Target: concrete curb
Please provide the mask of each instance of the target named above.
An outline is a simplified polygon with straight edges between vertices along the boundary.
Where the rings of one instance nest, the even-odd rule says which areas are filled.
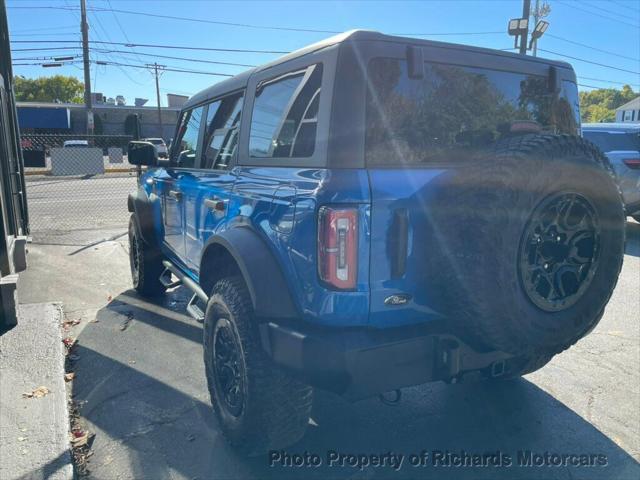
[[[61,323],[63,318],[61,304],[43,304],[20,305],[18,325],[0,337],[0,408],[0,479],[45,479],[64,480],[74,478],[69,445],[69,418],[64,373],[65,350],[62,341]],[[41,386],[47,387],[49,393],[39,398],[24,398],[23,393],[31,392]]]

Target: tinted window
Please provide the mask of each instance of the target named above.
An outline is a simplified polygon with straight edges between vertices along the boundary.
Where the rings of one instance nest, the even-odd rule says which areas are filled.
[[[590,131],[586,129],[583,133],[583,137],[597,145],[603,152],[618,151],[640,151],[640,138],[639,133],[622,132]]]
[[[577,133],[577,97],[570,84],[563,85],[563,90],[571,91],[574,98],[557,97],[549,93],[547,78],[502,71],[438,64],[426,64],[424,78],[412,79],[408,78],[406,61],[394,59],[378,58],[370,62],[368,72],[366,151],[367,162],[378,164],[396,164],[461,159],[477,154],[494,144],[496,140],[525,131],[541,131]]]
[[[312,155],[315,147],[317,120],[322,73],[322,65],[318,64],[297,72],[293,72],[259,85],[256,94],[252,116],[249,147],[251,157],[308,157]]]
[[[207,116],[207,124],[204,142],[205,148],[204,155],[203,168],[209,168],[223,169],[228,166],[235,153],[237,147],[243,95],[239,93],[230,96],[217,101],[209,105]]]
[[[196,152],[203,107],[197,108],[184,112],[181,119],[175,147],[176,162],[180,167],[191,168],[195,166],[197,152]]]

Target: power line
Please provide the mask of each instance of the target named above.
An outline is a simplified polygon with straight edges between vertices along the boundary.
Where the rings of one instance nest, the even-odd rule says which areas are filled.
[[[583,87],[597,89],[602,89],[602,87],[594,86],[585,84],[581,84],[579,83],[576,85]]]
[[[35,32],[46,30],[54,30],[73,29],[77,29],[77,25],[64,25],[66,26],[44,27],[38,28],[24,29],[12,30],[12,32],[32,32],[37,31]],[[10,34],[11,36],[11,31]]]
[[[330,34],[343,33],[338,31],[313,29],[289,27],[264,26],[242,23],[237,23],[211,20],[187,17],[174,16],[157,14],[145,12],[134,11],[118,9],[112,9],[111,11],[119,13],[134,15],[139,15],[147,17],[161,18],[173,20],[186,21],[209,24],[248,28],[297,32],[324,33]],[[93,7],[92,11],[97,12],[104,11],[108,11],[108,9]]]
[[[117,67],[124,75],[126,77],[132,82],[140,86],[145,86],[147,85],[133,78],[126,70],[121,67]],[[105,35],[108,41],[112,41],[108,33],[103,26],[101,21],[94,15],[91,16],[96,20],[98,26],[102,31]],[[97,29],[95,29],[95,34],[99,40],[103,40]],[[108,58],[118,60],[115,56],[111,56],[110,54],[106,54]]]
[[[573,44],[577,45],[611,55],[626,59],[632,60],[638,62],[640,61],[640,58],[629,57],[621,54],[591,46],[586,44],[567,39],[547,32],[544,36],[553,38]]]
[[[640,9],[635,9],[624,4],[620,2],[614,0],[610,0],[610,3],[612,3],[627,9],[632,11],[636,13],[636,14],[640,14]]]
[[[47,47],[43,48],[28,48],[16,49],[12,49],[12,52],[16,52],[37,51],[43,51],[64,50],[78,50],[81,48],[79,47]]]
[[[238,49],[217,48],[203,47],[197,47],[155,44],[132,43],[118,42],[97,41],[93,40],[89,43],[125,46],[131,48],[135,47],[156,48],[179,49],[186,50],[209,51],[214,51],[240,53],[251,53],[274,54],[284,54],[291,53],[288,51],[266,50]],[[76,40],[15,40],[12,43],[66,43],[80,43]]]
[[[640,75],[640,72],[633,71],[620,68],[584,59],[552,51],[539,48],[539,50],[548,53],[562,57],[595,65],[607,68],[637,75]]]
[[[111,11],[126,14],[167,19],[228,26],[257,29],[297,32],[337,34],[343,33],[343,31],[292,27],[274,26],[259,25],[242,23],[229,22],[189,17],[181,17],[128,10],[116,9],[111,9]],[[504,34],[504,31],[484,31],[480,32],[444,32],[422,33],[393,33],[390,35],[407,36],[433,36],[480,35]],[[93,7],[93,11],[98,12],[103,11],[107,11],[107,9]]]
[[[630,82],[623,82],[607,80],[589,77],[581,76],[578,77],[581,79],[596,81],[613,84],[626,85],[640,86],[640,83],[635,84]]]
[[[251,68],[257,65],[239,63],[208,60],[185,57],[171,56],[142,52],[135,52],[123,50],[110,50],[98,48],[92,48],[93,51],[101,53],[114,53],[127,54],[139,56],[144,56],[156,58],[170,59],[193,62],[211,64],[234,66]]]
[[[131,42],[127,34],[125,29],[122,26],[114,10],[110,0],[107,0],[108,5],[112,15],[124,37],[127,42]],[[136,55],[138,61],[142,63],[143,61],[140,57]]]
[[[199,74],[216,76],[233,77],[234,75],[230,74],[214,72],[210,72],[193,70],[181,69],[177,68],[163,67],[163,71],[186,73]],[[92,63],[96,63],[100,65],[107,65],[122,66],[136,68],[148,69],[149,67],[146,65],[126,64],[124,63],[114,62],[92,61]]]
[[[563,5],[598,17],[599,18],[607,19],[618,23],[630,26],[636,28],[640,29],[640,26],[635,24],[630,23],[611,17],[606,16],[599,13],[595,12],[576,6],[575,2],[569,3],[565,2],[561,0],[555,0],[559,3]]]
[[[135,15],[173,20],[228,26],[244,28],[296,32],[335,34],[343,33],[344,31],[293,27],[275,26],[260,25],[213,20],[190,17],[185,17],[119,9],[112,8],[109,2],[110,8],[93,7],[87,10],[94,12],[108,12]],[[503,31],[482,31],[480,32],[444,32],[422,33],[392,33],[392,35],[409,36],[436,36],[475,35],[482,35],[503,34]],[[35,6],[33,7],[7,7],[10,8],[41,8],[52,9],[77,10],[73,7]]]
[[[621,17],[626,20],[628,17],[627,15],[618,13],[603,8],[592,4],[588,2],[585,4],[590,8],[592,8],[606,13],[612,15],[616,16]]]

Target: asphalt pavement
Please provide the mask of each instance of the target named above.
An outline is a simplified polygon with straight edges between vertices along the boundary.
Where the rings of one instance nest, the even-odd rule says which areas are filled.
[[[35,242],[80,245],[110,237],[127,227],[129,215],[126,200],[129,193],[137,189],[136,174],[123,172],[81,177],[55,177],[49,176],[27,177],[26,186],[29,203],[29,210],[31,233]]]
[[[625,479],[640,479],[640,224],[629,222],[627,252],[620,279],[602,320],[592,333],[541,370],[513,382],[451,385],[436,383],[405,389],[400,404],[391,408],[374,399],[350,403],[330,394],[317,392],[308,433],[299,443],[270,457],[241,458],[226,445],[213,418],[205,382],[201,344],[202,326],[183,314],[188,295],[181,287],[154,302],[140,298],[130,287],[126,241],[110,241],[88,248],[30,245],[30,267],[21,278],[21,301],[62,300],[69,320],[82,320],[74,333],[78,338],[72,393],[86,427],[95,434],[89,466],[91,479],[134,478],[138,479],[377,478]],[[591,466],[535,466],[536,459],[547,455],[582,455]],[[456,466],[456,458],[485,453],[498,455],[503,466]],[[438,467],[432,464],[434,453],[441,459]],[[425,465],[419,462],[426,452],[430,459]]]

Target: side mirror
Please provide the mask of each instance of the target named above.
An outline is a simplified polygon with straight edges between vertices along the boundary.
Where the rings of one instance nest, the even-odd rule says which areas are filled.
[[[130,164],[142,166],[154,166],[158,164],[158,160],[157,151],[155,147],[152,143],[143,141],[130,141],[128,145],[128,161]]]

